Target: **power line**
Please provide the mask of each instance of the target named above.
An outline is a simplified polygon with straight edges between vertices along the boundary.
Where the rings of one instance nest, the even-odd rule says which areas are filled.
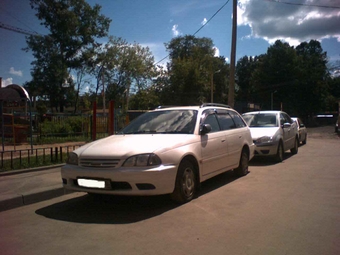
[[[209,19],[210,20],[206,20],[208,21],[206,22],[192,35],[194,36],[214,18],[224,7],[228,4],[230,0],[227,1],[227,2],[222,5],[223,6],[219,8]],[[168,54],[168,55],[160,60],[153,65],[155,65],[159,64],[161,62],[167,58],[168,58],[170,54]]]
[[[213,14],[211,18],[198,29],[193,35],[195,35],[205,26],[215,17],[218,13],[219,12],[228,4],[230,0],[228,0],[222,7]]]
[[[26,30],[12,26],[4,24],[5,23],[0,22],[0,28],[1,28],[12,31],[23,34],[27,35],[38,36],[42,36],[42,35],[35,32],[34,33],[31,31]]]
[[[20,20],[9,12],[0,6],[0,10],[1,8],[4,12],[8,13],[6,14],[8,15],[22,24],[26,27],[33,31],[37,34],[39,34],[35,31],[25,23]]]
[[[340,6],[336,6],[320,5],[313,4],[299,3],[285,2],[277,0],[263,0],[266,1],[275,3],[279,3],[288,5],[305,6],[312,7],[327,8],[336,9],[340,9]]]

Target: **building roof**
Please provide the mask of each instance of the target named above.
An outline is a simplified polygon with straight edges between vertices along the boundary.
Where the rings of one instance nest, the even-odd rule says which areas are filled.
[[[0,101],[9,102],[10,102],[17,101],[15,102],[21,101],[25,101],[29,100],[29,95],[25,89],[21,86],[14,84],[12,84],[0,89]]]

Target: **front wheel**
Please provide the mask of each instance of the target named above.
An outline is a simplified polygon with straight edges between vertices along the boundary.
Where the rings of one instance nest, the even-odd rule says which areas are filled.
[[[244,176],[247,175],[248,171],[249,161],[249,157],[247,151],[244,149],[241,154],[240,162],[238,168],[234,169],[234,174],[238,177]]]
[[[192,200],[195,194],[196,188],[196,177],[193,165],[190,161],[186,160],[180,164],[176,178],[175,187],[175,188],[172,194],[171,193],[171,198],[175,201],[180,203],[184,203],[188,202]]]
[[[282,162],[283,160],[283,156],[284,152],[283,149],[283,145],[281,141],[278,146],[276,155],[275,156],[275,161],[278,162]]]
[[[297,154],[298,153],[299,139],[297,138],[296,137],[294,146],[291,150],[292,155],[293,154]]]

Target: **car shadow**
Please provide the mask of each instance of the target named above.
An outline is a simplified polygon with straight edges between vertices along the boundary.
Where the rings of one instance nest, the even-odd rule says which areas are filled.
[[[179,207],[181,205],[172,201],[169,195],[151,196],[128,196],[90,195],[84,194],[84,195],[53,204],[43,208],[36,210],[36,214],[52,219],[70,222],[94,224],[128,224],[137,222],[152,218]],[[202,183],[200,188],[197,193],[195,199],[199,199],[200,196],[217,189],[237,179],[231,170],[227,172],[216,176]]]
[[[249,162],[249,166],[263,166],[274,165],[282,163],[283,162],[278,162],[272,157],[255,157]],[[283,156],[283,161],[284,161],[292,157],[293,155],[293,154],[289,152],[285,152]]]
[[[94,195],[89,195],[85,194],[85,195],[67,200],[36,210],[36,214],[49,218],[57,220],[80,223],[103,224],[128,224],[148,219],[154,217],[177,207],[178,205],[170,200],[168,196],[151,196],[147,197],[121,196],[114,196],[104,195],[100,196]]]

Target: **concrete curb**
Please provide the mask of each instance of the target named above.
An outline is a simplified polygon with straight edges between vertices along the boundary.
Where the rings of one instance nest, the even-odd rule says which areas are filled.
[[[23,169],[17,170],[12,170],[4,172],[0,172],[0,177],[2,176],[6,176],[19,174],[33,172],[47,170],[54,168],[56,168],[64,166],[66,164],[59,164],[55,165],[45,166],[34,168]]]
[[[12,194],[0,195],[0,212],[31,204],[47,200],[68,194],[72,193],[72,191],[67,191],[61,186],[63,185],[56,185],[46,188],[42,188],[31,191],[21,194]]]

